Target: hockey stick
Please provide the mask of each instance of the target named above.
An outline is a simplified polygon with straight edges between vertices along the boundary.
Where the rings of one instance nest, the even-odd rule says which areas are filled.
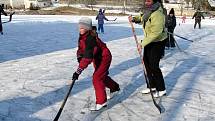
[[[107,20],[110,21],[116,21],[118,19],[116,18],[113,20]]]
[[[170,35],[169,33],[168,40],[168,46],[169,44],[168,50],[170,47]]]
[[[186,54],[188,54],[188,53],[180,48],[176,40],[174,41],[176,45],[180,52],[182,52]]]
[[[179,46],[176,40],[174,40],[174,42],[181,53],[182,52],[183,52]]]
[[[12,21],[12,17],[15,12],[12,12],[10,15],[9,20],[4,22],[1,23],[4,24]]]
[[[143,58],[143,54],[142,56],[141,51],[138,50],[139,55],[143,66],[144,76],[147,84],[148,84],[150,91],[151,96],[154,104],[156,106],[160,113],[161,113],[162,109],[161,111],[161,108],[156,102],[151,88],[148,77],[147,78],[147,73]],[[138,44],[137,37],[135,31],[134,26],[132,22],[130,22],[132,29],[133,35],[138,49]]]
[[[59,118],[62,112],[68,98],[72,89],[75,82],[75,80],[72,80],[72,82],[68,91],[65,98],[64,99],[63,103],[62,103],[60,108],[58,112],[53,121],[58,121]]]
[[[167,31],[167,33],[169,33],[170,34],[178,37],[188,41],[193,42],[193,40],[190,40],[186,38],[173,33]]]

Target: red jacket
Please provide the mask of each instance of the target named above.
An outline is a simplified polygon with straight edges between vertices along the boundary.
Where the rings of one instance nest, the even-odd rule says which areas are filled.
[[[80,67],[83,71],[92,61],[95,62],[102,61],[102,57],[105,56],[110,56],[111,58],[111,54],[105,43],[101,41],[101,39],[94,33],[90,31],[84,34],[85,35],[80,35],[78,43],[77,57],[82,57],[82,58],[79,64],[79,69]]]

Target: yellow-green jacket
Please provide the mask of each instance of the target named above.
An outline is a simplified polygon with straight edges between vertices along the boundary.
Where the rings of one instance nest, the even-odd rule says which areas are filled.
[[[164,29],[165,29],[165,15],[163,14],[163,10],[160,6],[159,9],[153,12],[150,16],[148,20],[145,25],[145,29],[143,26],[144,36],[144,38],[141,44],[142,46],[143,47],[144,47],[150,43],[152,42],[156,42],[165,40],[167,38],[167,34]],[[141,16],[137,16],[133,17],[134,21],[141,21],[142,25],[144,21],[143,20],[143,16],[139,15]]]

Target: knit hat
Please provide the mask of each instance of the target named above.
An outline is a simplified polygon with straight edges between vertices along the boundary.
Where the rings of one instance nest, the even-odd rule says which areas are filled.
[[[169,13],[169,14],[173,14],[174,16],[175,13],[173,8],[172,7]]]
[[[82,17],[79,21],[79,28],[83,28],[87,30],[91,30],[92,28],[92,19],[91,19],[87,17]]]
[[[100,7],[99,12],[102,12],[102,9]]]

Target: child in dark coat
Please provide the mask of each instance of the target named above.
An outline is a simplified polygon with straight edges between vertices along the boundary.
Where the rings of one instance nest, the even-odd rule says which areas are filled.
[[[73,74],[73,80],[77,80],[82,71],[83,71],[92,61],[94,66],[95,70],[93,74],[93,85],[95,90],[96,100],[96,106],[91,110],[99,110],[107,105],[107,97],[105,89],[106,87],[110,89],[110,97],[112,97],[120,90],[119,85],[118,83],[117,83],[108,76],[109,72],[108,71],[111,63],[112,57],[110,50],[109,50],[104,42],[102,42],[95,31],[96,30],[92,30],[92,20],[89,18],[84,17],[79,20],[79,29],[80,35],[78,43],[77,57],[79,64],[77,71]]]
[[[168,32],[168,38],[164,41],[166,41],[166,47],[167,47],[170,48],[168,47],[174,48],[175,46],[175,41],[174,37],[172,33],[174,33],[174,30],[176,26],[176,19],[174,10],[173,7],[170,11],[168,16],[167,17],[166,25]]]

